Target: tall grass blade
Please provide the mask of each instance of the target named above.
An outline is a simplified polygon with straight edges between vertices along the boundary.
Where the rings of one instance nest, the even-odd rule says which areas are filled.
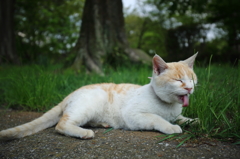
[[[186,141],[191,139],[193,137],[191,136],[190,136],[186,138],[177,145],[176,148],[178,148],[183,145]]]
[[[103,132],[103,134],[107,133],[113,130],[115,128],[111,128],[107,129],[107,130]]]

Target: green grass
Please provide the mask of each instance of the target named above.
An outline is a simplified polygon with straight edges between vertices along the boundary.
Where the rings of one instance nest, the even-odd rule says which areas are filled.
[[[80,87],[87,84],[111,82],[118,83],[132,83],[144,85],[150,81],[147,77],[151,76],[151,67],[144,66],[140,67],[135,66],[115,69],[104,68],[105,76],[100,76],[95,74],[79,73],[77,74],[72,71],[67,69],[65,70],[61,69],[61,66],[43,67],[35,65],[18,67],[14,66],[0,66],[0,107],[4,107],[32,111],[39,111],[44,112],[54,106],[70,93]],[[183,109],[183,115],[188,117],[200,119],[200,123],[195,126],[181,125],[184,131],[184,134],[165,135],[163,140],[173,138],[182,139],[178,146],[180,146],[189,139],[200,137],[212,137],[224,140],[232,139],[239,145],[240,135],[240,67],[234,68],[227,65],[209,65],[209,67],[199,67],[195,68],[195,71],[198,76],[198,84],[196,87],[195,92],[190,98],[190,106]]]
[[[183,114],[190,117],[198,117],[200,120],[200,124],[195,127],[186,129],[190,132],[189,133],[195,134],[195,136],[200,136],[204,135],[221,139],[226,139],[231,138],[240,139],[240,78],[239,74],[240,72],[240,68],[234,68],[224,65],[213,65],[206,68],[197,68],[196,72],[199,78],[199,81],[195,93],[191,96],[190,107],[183,110]]]

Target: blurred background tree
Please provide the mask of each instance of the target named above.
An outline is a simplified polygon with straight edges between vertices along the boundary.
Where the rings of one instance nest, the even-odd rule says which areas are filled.
[[[148,41],[148,43],[158,43],[163,48],[153,47],[151,48],[153,49],[145,48],[148,53],[155,52],[166,57],[165,59],[172,61],[186,57],[197,51],[200,52],[198,59],[207,62],[210,55],[213,55],[213,62],[222,62],[236,64],[238,63],[240,56],[240,21],[236,20],[240,18],[240,1],[236,0],[225,0],[221,1],[213,0],[211,1],[205,0],[146,0],[144,1],[138,1],[138,8],[143,8],[148,6],[148,14],[142,15],[134,11],[127,15],[127,19],[134,15],[143,19],[147,17],[151,19],[150,21],[155,23],[155,25],[149,23],[150,28],[145,30],[145,35],[147,35],[151,28],[160,25],[161,29],[158,29],[152,37],[157,35],[155,34],[161,35],[161,39],[155,39],[152,42]],[[131,28],[129,36],[129,40],[134,39],[132,36],[140,36],[132,33],[136,32]],[[138,30],[138,26],[136,26],[134,30]],[[136,42],[130,41],[131,45]]]
[[[4,63],[5,62],[19,64],[20,62],[18,55],[16,53],[15,44],[14,27],[14,9],[15,1],[13,0],[5,1],[1,0],[3,1],[0,1],[0,64]]]
[[[102,68],[103,63],[107,63],[111,65],[116,65],[121,64],[125,61],[130,61],[137,62],[142,61],[147,63],[151,63],[151,58],[143,52],[139,50],[130,48],[126,35],[125,30],[125,26],[123,14],[123,7],[122,0],[86,0],[85,3],[80,34],[77,42],[73,50],[73,52],[76,57],[74,61],[73,65],[75,69],[79,70],[84,66],[87,70],[96,72],[103,75]]]
[[[108,64],[114,67],[120,65],[125,61],[134,61],[133,57],[139,57],[134,60],[138,61],[139,58],[148,59],[144,52],[151,56],[156,53],[162,56],[167,61],[173,61],[185,58],[197,51],[199,52],[198,60],[208,62],[210,56],[213,55],[213,62],[220,62],[237,64],[240,57],[240,20],[240,0],[224,0],[220,1],[214,0],[138,0],[137,4],[133,10],[126,7],[122,13],[122,0],[115,1],[118,5],[109,4],[114,3],[109,0],[93,1],[95,0],[86,1],[90,4],[90,8],[85,6],[87,15],[83,15],[85,0],[37,0],[33,1],[27,0],[11,0],[0,2],[1,13],[0,18],[0,64],[6,63],[23,64],[35,63],[40,64],[65,63],[69,66],[73,64],[78,68],[85,67],[90,71],[95,70],[86,63],[91,58],[100,70],[102,65]],[[88,27],[88,34],[92,39],[90,43],[83,42],[84,33]],[[88,54],[81,53],[78,51],[86,46]],[[111,18],[111,16],[118,14],[118,18]],[[89,23],[91,17],[96,20]],[[89,58],[81,58],[85,55],[89,55]],[[84,21],[88,23],[84,28]],[[101,11],[101,7],[107,8]],[[103,54],[97,53],[103,51]]]

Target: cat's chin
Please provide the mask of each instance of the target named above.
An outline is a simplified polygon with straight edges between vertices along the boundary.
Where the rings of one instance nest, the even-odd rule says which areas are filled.
[[[178,99],[182,105],[183,107],[187,107],[189,104],[189,97],[186,93],[186,95],[180,95],[176,96],[178,97]]]

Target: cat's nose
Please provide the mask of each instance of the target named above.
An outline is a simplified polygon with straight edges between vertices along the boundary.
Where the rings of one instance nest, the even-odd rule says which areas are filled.
[[[193,88],[183,88],[189,92],[187,93],[190,93],[192,89]]]

